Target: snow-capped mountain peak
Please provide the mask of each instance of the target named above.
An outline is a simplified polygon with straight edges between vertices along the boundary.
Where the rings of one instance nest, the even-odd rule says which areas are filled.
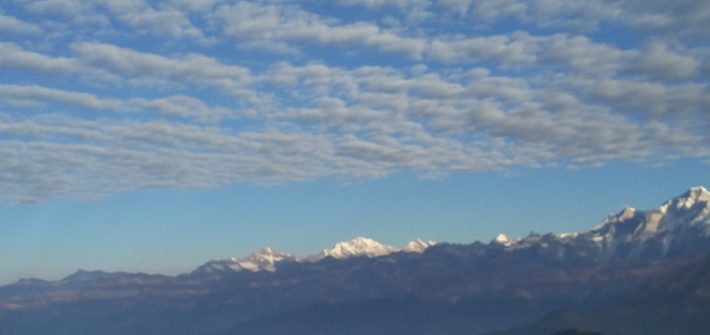
[[[689,241],[710,237],[710,192],[705,187],[699,186],[691,189],[679,196],[671,199],[654,209],[642,211],[627,206],[617,214],[610,215],[600,224],[586,232],[558,234],[554,235],[550,234],[543,236],[535,234],[519,240],[512,240],[502,234],[498,235],[491,243],[502,245],[511,250],[537,246],[549,245],[550,241],[568,245],[572,244],[584,248],[589,245],[595,245],[602,260],[617,255],[637,256],[642,255],[665,255],[686,245]]]
[[[583,234],[586,238],[590,238],[605,249],[607,255],[614,253],[620,244],[626,244],[625,250],[630,254],[647,254],[655,252],[665,255],[677,245],[683,245],[687,240],[710,235],[710,192],[702,186],[692,188],[683,194],[667,201],[654,209],[646,211],[638,211],[628,207],[616,216],[611,216],[593,230]]]
[[[546,235],[532,234],[523,238],[512,239],[503,234],[497,235],[490,243],[503,246],[508,250],[517,250],[537,246],[546,247],[552,243],[560,243],[566,245],[577,245],[583,248],[590,246],[598,251],[601,260],[621,253],[627,255],[638,255],[656,252],[665,255],[677,245],[681,245],[690,239],[697,238],[705,238],[710,236],[710,192],[705,187],[699,186],[691,188],[681,195],[665,202],[655,209],[642,211],[628,206],[615,215],[610,215],[600,224],[588,231]],[[420,253],[437,243],[418,239],[409,242],[401,248],[381,243],[370,238],[360,236],[348,241],[341,242],[314,255],[301,258],[266,247],[244,258],[231,258],[224,260],[211,261],[194,271],[198,273],[218,274],[226,272],[245,271],[276,271],[279,262],[317,262],[328,257],[336,259],[344,259],[352,257],[375,257],[384,256],[397,252]]]
[[[273,271],[276,263],[286,260],[295,260],[295,256],[288,253],[273,250],[269,246],[262,249],[253,253],[245,259],[239,261],[241,262],[250,261],[258,265],[260,269],[264,269],[269,271]]]
[[[323,250],[319,253],[318,258],[332,257],[337,259],[341,259],[350,257],[359,256],[374,257],[386,255],[400,250],[398,248],[388,245],[382,244],[372,239],[364,237],[357,237],[352,240],[338,243],[332,248]]]
[[[598,236],[597,240],[602,238],[609,239],[616,239],[623,238],[627,240],[639,239],[644,240],[661,232],[667,234],[679,229],[700,223],[704,223],[710,226],[710,192],[702,186],[692,188],[683,194],[666,202],[654,209],[647,211],[638,211],[628,206],[618,214],[607,218],[604,222],[589,232]]]
[[[696,204],[703,203],[707,206],[710,201],[710,193],[707,189],[702,186],[693,187],[680,197],[676,199],[676,208],[683,208],[688,209],[696,205]]]
[[[619,213],[618,217],[620,221],[624,221],[634,217],[636,213],[636,209],[632,207],[627,206]]]
[[[420,239],[416,239],[407,243],[402,249],[402,251],[407,252],[417,253],[421,253],[428,248],[434,245],[437,245],[435,241],[428,240],[430,241],[424,241]]]
[[[710,199],[710,191],[703,186],[694,186],[693,188],[692,186],[688,192],[690,194],[694,194],[697,196],[701,196],[705,197],[707,202],[707,199]]]
[[[502,233],[500,233],[490,242],[502,245],[507,247],[512,245],[516,243],[518,241],[508,237],[508,236]]]
[[[199,267],[195,272],[200,273],[211,273],[245,271],[257,272],[262,271],[267,271],[271,272],[276,271],[277,263],[285,261],[296,261],[296,257],[291,254],[274,250],[268,247],[262,249],[254,252],[248,256],[243,258],[230,257],[229,259],[211,261]]]
[[[496,243],[503,244],[509,242],[510,240],[505,234],[499,233],[494,240]]]
[[[642,220],[643,212],[638,211],[632,207],[627,206],[616,215],[609,215],[603,222],[592,229],[589,233],[594,233],[603,236],[616,236],[620,234],[627,234],[633,232],[637,225],[638,221]]]

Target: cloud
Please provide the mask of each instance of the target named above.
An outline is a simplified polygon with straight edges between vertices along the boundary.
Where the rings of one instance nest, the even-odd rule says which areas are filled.
[[[128,2],[120,2],[108,1],[103,4],[113,16],[120,22],[130,27],[135,31],[142,34],[181,38],[185,37],[205,41],[205,37],[201,30],[192,24],[188,16],[189,12],[181,10],[175,7],[167,6],[163,6],[157,9],[153,7],[147,2],[138,1]],[[200,4],[197,2],[192,6],[188,6],[188,9],[197,10],[210,4]]]
[[[149,114],[158,113],[170,116],[195,119],[200,121],[213,122],[229,117],[234,117],[234,113],[228,108],[221,106],[210,106],[198,99],[183,95],[175,95],[153,99],[139,98],[132,98],[124,100],[112,98],[101,98],[89,93],[62,90],[35,85],[12,85],[0,84],[0,101],[10,105],[29,106],[36,110],[40,110],[38,106],[54,103],[58,103],[68,106],[89,110],[128,113],[144,113]]]
[[[681,79],[688,79],[696,77],[699,74],[701,62],[692,56],[673,51],[666,44],[658,43],[654,43],[645,50],[637,53],[629,63],[628,67],[631,72],[666,81],[671,81]]]
[[[33,24],[28,23],[11,16],[3,15],[0,11],[0,31],[5,33],[25,35],[36,35],[42,32],[41,28]]]
[[[401,8],[408,7],[414,5],[419,5],[428,3],[428,1],[416,0],[363,0],[359,1],[355,0],[337,0],[336,3],[346,6],[362,6],[366,8],[394,7]]]
[[[294,43],[303,42],[324,45],[330,45],[346,47],[353,45],[372,48],[381,52],[403,55],[413,59],[419,59],[426,46],[426,41],[416,38],[401,36],[394,32],[382,29],[377,25],[367,22],[343,23],[333,19],[323,18],[315,14],[293,7],[261,4],[257,2],[249,2],[241,1],[231,6],[223,5],[215,14],[215,18],[221,21],[224,27],[224,34],[233,39],[238,43],[254,41],[280,43]]]
[[[233,116],[233,112],[228,108],[221,106],[210,106],[201,100],[189,96],[181,95],[168,96],[168,97],[153,99],[135,98],[131,99],[125,103],[128,109],[149,110],[154,110],[167,115],[193,118],[205,121],[218,121],[227,117]]]
[[[168,84],[175,81],[186,82],[195,82],[220,87],[232,93],[238,93],[249,79],[249,69],[241,66],[224,64],[214,58],[199,54],[191,53],[183,56],[171,57],[141,52],[104,43],[78,43],[72,45],[72,49],[77,53],[77,57],[86,65],[92,66],[128,79],[137,83],[152,84]]]
[[[468,38],[463,37],[445,38],[441,38],[433,40],[431,45],[430,54],[431,58],[437,61],[448,63],[456,62],[471,63],[493,61],[507,63],[511,62],[516,63],[527,63],[535,61],[534,50],[529,49],[536,47],[528,43],[528,36],[524,34],[506,35],[476,37]]]
[[[656,0],[645,1],[635,0],[624,1],[624,16],[629,24],[636,27],[652,30],[661,34],[680,35],[684,37],[701,37],[707,33],[707,26],[702,24],[710,18],[710,5],[707,1],[699,0],[683,0],[672,3]]]
[[[671,85],[666,85],[652,82],[610,79],[603,79],[597,80],[571,77],[561,77],[552,84],[562,90],[573,92],[578,96],[608,107],[612,107],[623,110],[625,114],[638,113],[647,118],[659,118],[669,123],[675,122],[677,117],[681,120],[690,120],[700,117],[710,106],[710,99],[707,85],[691,83]]]
[[[67,193],[89,198],[125,190],[158,187],[202,188],[238,181],[270,183],[305,179],[328,173],[327,168],[317,166],[323,163],[323,155],[316,153],[315,149],[327,149],[327,142],[309,134],[289,134],[276,131],[268,131],[257,133],[229,134],[215,128],[184,125],[160,121],[136,122],[86,121],[59,116],[38,116],[29,119],[4,121],[0,126],[0,132],[7,136],[17,136],[25,140],[7,140],[0,143],[0,152],[4,154],[3,172],[0,183],[4,189],[13,191],[2,195],[4,202],[30,202],[43,200],[54,195]],[[253,155],[262,151],[263,155]],[[40,174],[42,178],[32,178]]]
[[[10,85],[0,84],[0,100],[21,101],[28,101],[35,105],[35,102],[46,101],[51,101],[89,109],[116,109],[120,108],[120,102],[114,99],[102,100],[91,94],[80,92],[73,92],[49,88],[36,85]]]
[[[0,142],[0,203],[28,203],[59,197],[95,198],[123,191],[156,188],[206,188],[237,183],[276,184],[323,178],[341,179],[382,178],[405,171],[427,178],[445,176],[454,172],[501,171],[524,167],[599,165],[614,161],[656,164],[690,157],[705,161],[710,157],[709,93],[710,51],[700,38],[708,33],[705,1],[684,0],[672,6],[660,1],[574,2],[555,0],[487,0],[341,1],[321,8],[305,3],[274,1],[167,1],[44,0],[18,3],[0,17],[0,29],[9,29],[0,45]]]
[[[37,1],[33,1],[25,5],[25,9],[29,12],[35,14],[51,14],[63,16],[73,16],[79,14],[85,13],[93,3],[90,1],[58,0],[39,0]]]
[[[15,69],[24,69],[32,71],[36,71],[60,73],[64,73],[76,71],[78,67],[74,60],[62,57],[53,57],[42,54],[24,50],[20,47],[13,43],[0,42],[0,66]]]
[[[80,25],[92,21],[99,21],[115,25],[114,29],[128,28],[134,33],[143,35],[164,36],[175,38],[188,38],[203,42],[208,42],[202,31],[192,23],[189,17],[190,12],[202,10],[209,7],[212,3],[203,1],[196,1],[190,5],[180,1],[165,1],[158,5],[145,1],[139,0],[116,2],[117,1],[97,0],[80,1],[72,0],[39,0],[26,4],[25,9],[31,13],[43,15],[59,16],[63,23]],[[100,20],[94,19],[101,16]]]

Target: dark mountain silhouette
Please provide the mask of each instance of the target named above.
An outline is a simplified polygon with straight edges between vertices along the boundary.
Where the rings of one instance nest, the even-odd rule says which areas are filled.
[[[591,332],[586,331],[582,331],[575,329],[567,329],[565,330],[556,332],[549,335],[603,335],[600,333],[591,331]]]
[[[658,334],[698,335],[707,334],[710,327],[710,257],[707,257],[678,270],[651,280],[640,288],[628,294],[596,304],[584,304],[556,311],[530,326],[512,331],[496,333],[500,335],[545,334],[551,329],[558,329],[571,326],[588,329],[596,329],[605,334],[613,335]]]

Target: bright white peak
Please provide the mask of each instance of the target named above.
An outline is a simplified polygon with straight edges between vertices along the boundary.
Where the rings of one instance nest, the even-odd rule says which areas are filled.
[[[633,218],[636,213],[636,209],[628,206],[624,208],[624,209],[620,214],[618,217],[618,218],[620,221],[624,221],[628,219]]]
[[[520,241],[516,239],[511,239],[507,236],[506,235],[501,233],[496,236],[496,238],[490,243],[496,243],[507,247],[512,246],[518,243]]]
[[[703,196],[707,198],[710,198],[710,191],[709,191],[703,186],[694,186],[696,187],[692,187],[689,192],[692,194],[696,194],[699,196]]]
[[[664,240],[669,243],[673,240],[675,231],[698,225],[705,227],[705,234],[710,236],[710,192],[702,186],[692,188],[683,194],[664,203],[656,209],[645,211],[638,211],[627,206],[619,215],[611,215],[599,225],[586,234],[598,242],[603,242],[612,247],[617,243],[612,241],[636,239],[644,241],[660,233],[666,233]]]
[[[319,255],[319,258],[324,258],[329,256],[337,259],[341,259],[356,256],[361,256],[374,257],[386,255],[400,250],[392,246],[382,244],[372,239],[363,237],[358,237],[349,241],[338,243],[332,248],[323,250]]]
[[[259,250],[244,258],[238,258],[232,257],[228,259],[208,262],[205,266],[201,267],[202,271],[211,272],[218,271],[243,271],[243,270],[255,272],[266,271],[272,272],[276,270],[276,263],[283,261],[294,261],[296,257],[290,254],[273,250],[267,246],[266,248]]]
[[[687,209],[693,207],[696,203],[700,203],[705,202],[705,203],[710,202],[710,192],[705,188],[701,186],[693,187],[691,189],[678,199],[676,206],[678,208],[683,208]]]
[[[411,241],[406,244],[403,248],[402,251],[407,252],[417,253],[421,253],[429,247],[434,245],[437,243],[434,241],[424,241],[420,239],[416,239],[418,240]]]
[[[499,233],[495,239],[495,242],[501,244],[505,244],[510,242],[510,240],[506,235],[501,233],[500,235]]]
[[[563,239],[575,238],[580,234],[577,232],[569,232],[565,233],[562,233],[558,234],[558,238]]]
[[[263,248],[263,249],[253,253],[248,257],[245,260],[251,261],[267,267],[272,267],[277,262],[285,260],[292,260],[296,258],[291,254],[273,250],[268,247]]]

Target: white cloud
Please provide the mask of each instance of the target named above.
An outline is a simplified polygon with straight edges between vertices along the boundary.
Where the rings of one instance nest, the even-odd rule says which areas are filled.
[[[88,10],[93,1],[58,0],[38,0],[36,1],[28,2],[24,8],[31,13],[38,14],[48,14],[61,15],[69,17],[84,13]]]
[[[403,8],[415,5],[420,5],[428,3],[426,0],[358,0],[337,0],[336,3],[346,6],[362,6],[368,8],[391,7]]]
[[[240,1],[233,5],[220,7],[214,16],[224,24],[224,34],[234,39],[236,43],[256,41],[283,42],[295,43],[302,42],[326,45],[346,46],[355,45],[367,47],[383,52],[403,55],[410,58],[419,59],[426,46],[426,42],[421,39],[402,36],[394,32],[383,29],[372,23],[366,22],[342,23],[334,19],[323,18],[317,15],[294,7],[260,4],[261,3]]]
[[[4,15],[0,11],[0,32],[11,34],[19,34],[36,35],[42,32],[41,28],[33,24],[28,23],[11,16]]]
[[[142,34],[176,37],[177,38],[187,37],[199,40],[204,40],[205,36],[200,29],[193,25],[188,16],[188,12],[179,9],[174,7],[167,6],[157,9],[153,7],[147,2],[138,1],[124,2],[106,1],[103,5],[107,7],[114,17],[120,22],[130,27],[134,30]],[[194,7],[187,7],[191,9],[199,9],[200,7],[197,2]]]
[[[321,178],[380,178],[406,170],[425,177],[445,176],[453,171],[491,171],[517,167],[598,165],[609,161],[662,162],[691,157],[706,159],[710,153],[709,91],[710,51],[703,43],[707,2],[683,0],[676,9],[666,2],[626,0],[612,4],[596,0],[580,2],[553,0],[413,0],[338,1],[342,8],[333,12],[304,3],[281,1],[166,1],[40,0],[28,3],[14,2],[13,12],[0,15],[0,29],[11,31],[0,45],[0,107],[0,156],[0,202],[32,202],[60,196],[93,197],[129,190],[160,187],[195,188],[244,182],[270,184]]]
[[[77,70],[78,66],[74,60],[61,57],[53,57],[38,53],[24,50],[15,44],[11,43],[6,43],[0,42],[0,66],[15,69],[24,69],[33,71],[37,71],[61,73],[73,72]]]
[[[147,35],[172,37],[177,38],[190,38],[203,42],[209,42],[201,30],[192,23],[189,17],[190,11],[196,11],[208,9],[212,4],[205,1],[195,1],[190,4],[180,1],[168,1],[155,4],[151,2],[141,0],[121,1],[97,0],[39,0],[26,4],[25,9],[32,13],[44,15],[63,16],[63,22],[77,24],[82,24],[94,18],[106,15],[111,18],[117,29],[128,28],[135,33]]]
[[[249,69],[241,66],[225,64],[213,58],[200,54],[191,53],[183,56],[173,57],[167,57],[155,54],[141,52],[104,43],[79,43],[72,45],[82,63],[90,65],[140,83],[153,84],[157,83],[168,84],[176,80],[182,82],[195,82],[220,87],[232,93],[238,93],[250,79]]]
[[[149,113],[159,113],[172,116],[191,118],[203,121],[218,121],[226,117],[233,117],[234,113],[228,108],[221,106],[210,106],[198,99],[183,95],[176,95],[153,99],[139,98],[132,98],[125,100],[110,98],[101,98],[88,93],[62,90],[35,85],[12,85],[0,84],[0,101],[14,105],[26,105],[34,107],[50,103],[57,103],[89,110],[100,110],[114,112]]]
[[[654,43],[648,49],[638,52],[632,61],[631,59],[628,66],[629,70],[635,73],[663,80],[672,80],[693,78],[699,75],[701,62],[696,59],[692,56],[669,50],[667,45],[659,43]]]
[[[64,117],[48,116],[22,120],[4,120],[0,125],[0,133],[33,139],[0,141],[0,152],[5,157],[0,185],[9,192],[1,195],[4,202],[31,202],[66,193],[84,197],[93,197],[124,190],[158,187],[170,187],[201,188],[241,181],[268,183],[307,179],[330,173],[324,165],[329,157],[317,152],[329,152],[327,142],[309,134],[291,134],[274,131],[256,133],[228,134],[214,128],[190,126],[157,121],[123,123],[104,121],[83,121]],[[76,140],[91,140],[77,145]],[[74,141],[60,141],[71,137]]]
[[[195,118],[199,120],[210,121],[218,121],[226,117],[231,117],[234,113],[228,108],[221,106],[209,106],[204,102],[196,98],[182,95],[175,95],[162,98],[153,99],[137,98],[131,99],[125,103],[128,109],[148,110],[149,111],[153,110],[168,115],[183,117],[188,117]]]
[[[80,92],[73,92],[49,88],[36,85],[10,85],[0,84],[0,100],[4,99],[8,99],[12,101],[44,101],[48,100],[90,109],[116,109],[120,108],[120,101],[113,99],[102,100],[91,94]]]
[[[516,63],[529,63],[535,61],[535,50],[529,50],[536,46],[529,43],[527,34],[522,34],[476,37],[469,38],[459,37],[433,40],[431,46],[430,55],[434,60],[447,63],[454,62],[470,63],[491,61],[507,63],[511,62]]]

